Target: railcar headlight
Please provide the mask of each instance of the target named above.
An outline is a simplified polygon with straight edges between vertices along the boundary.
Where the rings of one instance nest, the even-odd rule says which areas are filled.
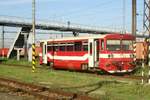
[[[134,58],[136,56],[134,54],[130,54],[130,58]]]
[[[108,57],[109,58],[113,58],[113,54],[109,54]]]

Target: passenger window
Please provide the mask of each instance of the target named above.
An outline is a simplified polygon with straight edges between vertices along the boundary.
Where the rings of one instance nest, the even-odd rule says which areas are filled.
[[[101,50],[104,50],[104,40],[101,40]]]
[[[75,42],[74,47],[75,45],[75,51],[81,51],[82,45],[82,43],[80,42]]]
[[[47,51],[53,51],[53,44],[51,43],[47,43]]]
[[[66,46],[67,44],[67,51],[73,51],[73,45],[75,44],[71,43],[67,43]]]
[[[90,43],[90,55],[92,55],[92,43]]]
[[[85,42],[81,45],[83,45],[83,51],[88,51],[88,44],[89,43]]]
[[[47,51],[47,46],[45,44],[45,55]]]
[[[54,46],[54,51],[58,51],[58,46]]]
[[[52,46],[47,46],[47,51],[52,51]]]
[[[88,45],[83,45],[83,51],[88,51]]]
[[[59,47],[60,51],[65,51],[65,46],[61,46]]]

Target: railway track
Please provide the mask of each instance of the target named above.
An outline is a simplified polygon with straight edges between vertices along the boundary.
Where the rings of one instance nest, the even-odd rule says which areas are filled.
[[[8,79],[0,78],[0,85],[3,86],[15,89],[17,91],[21,91],[34,96],[35,97],[41,100],[41,99],[46,100],[96,100],[92,98],[87,96],[87,95],[84,94],[86,93],[79,93],[81,94],[74,93],[70,93],[62,91],[62,89],[59,90],[51,89],[41,86],[30,84],[22,82],[19,82],[12,79]],[[119,76],[113,75],[102,75],[96,74],[92,72],[91,73],[90,75],[94,77],[98,77],[103,78],[101,77],[109,78],[124,79],[141,80],[142,78],[147,79],[147,77],[138,76],[126,75]],[[26,67],[30,68],[31,66],[22,65],[14,64],[0,64],[2,65],[6,65],[11,67],[15,66],[22,67]],[[38,68],[42,68],[44,67],[40,67]],[[44,68],[47,69],[47,68],[48,67]]]
[[[0,85],[8,88],[15,89],[15,90],[20,92],[24,92],[28,94],[33,95],[36,99],[43,100],[96,100],[92,98],[85,95],[74,93],[65,92],[61,90],[56,90],[52,89],[54,90],[45,87],[32,84],[28,83],[26,83],[14,80],[15,79],[4,78],[0,78]]]

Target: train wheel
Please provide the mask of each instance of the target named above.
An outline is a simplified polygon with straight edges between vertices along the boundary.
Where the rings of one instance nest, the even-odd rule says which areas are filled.
[[[49,67],[51,69],[55,68],[54,67],[53,68],[54,64],[53,62],[50,62]]]
[[[81,67],[82,70],[84,71],[88,70],[88,65],[86,64],[82,64]]]

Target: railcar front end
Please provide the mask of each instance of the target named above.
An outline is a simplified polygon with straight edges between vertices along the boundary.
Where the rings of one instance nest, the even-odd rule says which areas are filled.
[[[133,71],[135,69],[135,65],[134,58],[135,57],[133,49],[133,45],[135,38],[131,35],[126,35],[128,34],[124,35],[118,34],[119,35],[108,36],[108,37],[106,36],[103,42],[105,43],[100,43],[104,46],[100,47],[103,49],[100,51],[100,55],[99,58],[100,56],[99,62],[100,60],[99,68],[104,70],[105,71],[109,73],[124,73]]]

